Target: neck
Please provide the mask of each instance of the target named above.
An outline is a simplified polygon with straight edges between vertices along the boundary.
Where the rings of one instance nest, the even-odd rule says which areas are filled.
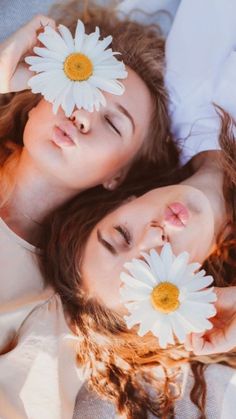
[[[0,215],[14,232],[31,243],[35,244],[40,231],[43,219],[52,211],[65,202],[77,194],[79,191],[63,187],[53,180],[51,176],[47,176],[36,167],[25,149],[23,151],[20,160],[15,172],[14,179],[15,186],[7,205],[0,210]]]
[[[220,232],[224,225],[227,219],[226,211],[226,207],[225,200],[223,192],[223,187],[224,175],[219,163],[219,151],[210,151],[201,153],[195,157],[192,162],[194,170],[196,170],[193,176],[182,182],[182,183],[187,185],[192,186],[202,191],[207,197],[209,201],[214,215],[215,225],[215,231],[216,235]]]

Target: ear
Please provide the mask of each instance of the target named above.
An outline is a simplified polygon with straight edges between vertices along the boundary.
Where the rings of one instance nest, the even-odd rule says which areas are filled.
[[[128,167],[126,167],[122,169],[113,176],[105,181],[104,180],[103,187],[106,189],[111,191],[116,189],[119,185],[121,185],[124,180],[126,176],[128,171]]]

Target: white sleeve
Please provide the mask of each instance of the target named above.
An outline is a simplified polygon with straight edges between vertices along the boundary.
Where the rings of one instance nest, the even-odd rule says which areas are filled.
[[[231,83],[236,82],[236,60],[231,60],[231,55],[235,48],[236,42],[236,0],[182,0],[167,40],[166,51],[167,68],[166,73],[166,85],[169,91],[171,103],[170,108],[174,135],[183,142],[180,143],[183,148],[183,158],[184,162],[200,151],[218,148],[219,121],[216,115],[212,102],[222,105],[229,111],[233,107],[227,108],[229,89],[227,94],[225,87],[225,79],[231,75]]]
[[[15,346],[6,353],[0,357],[0,417],[6,419],[19,418],[24,419],[28,418],[41,419],[70,419],[73,415],[74,406],[77,394],[86,377],[83,369],[76,366],[76,350],[79,340],[72,334],[65,321],[62,305],[59,297],[55,295],[48,300],[36,307],[23,323]]]

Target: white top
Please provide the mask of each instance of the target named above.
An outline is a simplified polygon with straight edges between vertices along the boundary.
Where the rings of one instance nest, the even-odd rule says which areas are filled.
[[[200,152],[219,148],[218,141],[220,122],[213,106],[213,102],[220,105],[236,119],[236,108],[235,104],[236,88],[236,0],[181,0],[171,29],[167,38],[166,51],[166,85],[170,95],[170,114],[172,122],[172,130],[182,152],[182,163],[186,163],[191,157]],[[119,8],[128,14],[133,9],[138,9],[152,14],[148,20],[148,16],[139,12],[138,19],[144,23],[153,23],[153,16],[158,16],[155,12],[161,9],[167,10],[173,15],[179,2],[166,0],[124,0]]]
[[[0,358],[0,418],[9,419],[21,419],[25,418],[40,419],[72,419],[74,405],[77,393],[84,381],[83,372],[76,367],[76,346],[79,340],[72,333],[66,324],[60,299],[51,288],[45,286],[37,264],[35,248],[24,240],[19,237],[0,219],[0,353],[4,351]],[[11,346],[7,348],[17,331],[18,341]]]
[[[206,406],[205,411],[207,419],[234,419],[235,405],[235,393],[236,389],[235,382],[235,370],[226,366],[221,365],[211,364],[207,368],[204,374],[207,385],[207,389]],[[78,395],[76,406],[74,413],[73,419],[117,419],[121,417],[115,413],[115,409],[112,403],[102,400],[92,393],[84,386],[83,386]],[[193,375],[191,370],[186,366],[183,371],[183,377],[182,396],[175,404],[175,419],[199,419],[199,410],[192,402],[190,398],[190,393],[193,386]],[[156,417],[150,413],[147,419],[156,419]]]

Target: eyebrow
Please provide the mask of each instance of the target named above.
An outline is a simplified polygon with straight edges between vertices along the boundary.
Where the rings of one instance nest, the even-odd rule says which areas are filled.
[[[121,104],[117,103],[116,104],[117,109],[127,117],[130,121],[132,125],[133,133],[135,132],[135,125],[133,117],[131,115],[126,108],[124,108]]]
[[[97,239],[100,244],[104,247],[113,255],[117,255],[117,251],[116,250],[110,243],[103,239],[103,238],[99,229],[97,229]]]

